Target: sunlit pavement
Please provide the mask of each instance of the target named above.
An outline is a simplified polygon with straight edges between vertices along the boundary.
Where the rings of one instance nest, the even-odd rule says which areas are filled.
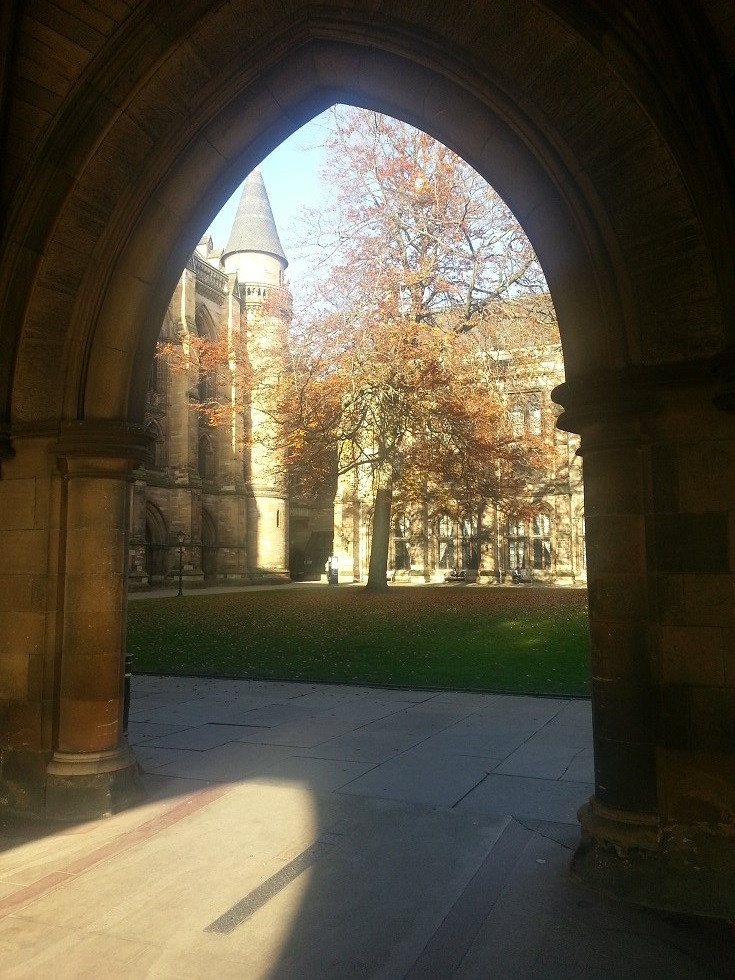
[[[145,804],[109,818],[71,827],[35,827],[5,818],[0,829],[0,978],[268,978],[272,980],[441,980],[630,978],[695,980],[735,976],[735,957],[722,928],[616,904],[587,891],[568,877],[569,862],[578,837],[575,809],[593,792],[589,701],[213,679],[134,677],[129,731],[150,797]]]

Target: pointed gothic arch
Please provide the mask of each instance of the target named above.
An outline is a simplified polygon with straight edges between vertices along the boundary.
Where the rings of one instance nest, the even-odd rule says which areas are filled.
[[[26,744],[5,746],[6,759],[38,758],[21,797],[42,808],[62,807],[77,755],[109,752],[88,812],[100,813],[111,783],[135,772],[114,720],[100,714],[118,697],[115,667],[125,631],[120,570],[125,565],[129,468],[148,453],[143,421],[150,360],[168,299],[207,220],[246,172],[297,126],[338,99],[392,113],[444,140],[494,184],[522,222],[546,272],[559,320],[567,372],[561,424],[581,433],[586,472],[598,778],[595,798],[583,817],[589,866],[609,869],[631,840],[665,862],[664,843],[704,828],[716,853],[734,813],[731,684],[702,684],[704,673],[683,671],[677,657],[689,629],[705,627],[721,642],[722,623],[711,597],[731,594],[734,522],[729,468],[714,461],[735,456],[732,422],[715,408],[733,408],[735,214],[727,63],[700,4],[638,4],[635,19],[623,3],[568,5],[555,0],[508,0],[470,5],[449,19],[437,3],[389,15],[365,0],[331,5],[297,0],[277,16],[264,0],[212,5],[183,0],[160,27],[158,3],[142,0],[119,22],[111,16],[108,35],[90,30],[79,66],[58,77],[47,111],[30,114],[23,98],[40,89],[32,61],[12,68],[24,83],[1,90],[17,125],[6,127],[6,221],[0,256],[1,501],[17,545],[10,553],[33,563],[49,597],[41,610],[29,598],[21,612],[38,620],[49,689],[65,691],[68,710],[52,705],[53,724],[37,725]],[[94,541],[107,570],[107,645],[85,651],[71,640],[88,632],[87,602],[100,574],[74,565]],[[33,529],[19,509],[19,480],[31,480],[57,510],[37,510]],[[106,687],[85,694],[78,657],[99,656]],[[38,692],[29,686],[9,699],[22,717],[40,717]],[[26,635],[8,623],[16,659],[38,658]],[[711,671],[724,678],[723,651],[714,645],[703,655]],[[14,585],[28,572],[19,557],[5,567]],[[692,479],[693,457],[706,460],[707,482]],[[73,518],[85,506],[97,508],[84,526]],[[65,584],[61,608],[54,607],[58,581]]]
[[[204,303],[199,303],[196,308],[195,315],[195,323],[198,336],[212,342],[218,341],[218,330],[214,319]]]
[[[551,506],[545,505],[537,508],[530,521],[530,553],[531,565],[534,571],[549,572],[552,567],[554,550],[553,541],[553,536],[555,532],[553,512]]]
[[[199,474],[202,480],[210,481],[214,480],[216,473],[216,461],[214,445],[212,437],[209,433],[204,432],[199,435],[198,446],[198,466]]]
[[[162,469],[166,466],[165,451],[165,439],[161,423],[157,419],[152,419],[146,425],[146,431],[150,439],[152,449],[150,459],[150,465],[155,469]]]
[[[411,534],[412,528],[410,516],[403,510],[392,516],[392,567],[393,571],[409,572],[411,568]]]

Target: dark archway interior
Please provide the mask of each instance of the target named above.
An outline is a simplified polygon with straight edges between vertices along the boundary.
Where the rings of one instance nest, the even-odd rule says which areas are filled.
[[[149,451],[141,423],[152,350],[177,276],[206,223],[245,172],[316,112],[338,100],[377,109],[414,123],[456,150],[498,189],[523,224],[546,272],[559,319],[567,372],[561,425],[581,433],[585,473],[596,764],[596,795],[583,814],[582,872],[627,894],[638,888],[619,861],[640,859],[648,895],[666,880],[684,903],[719,913],[732,903],[730,841],[735,811],[733,604],[735,533],[732,498],[733,264],[733,22],[725,2],[656,4],[505,0],[447,11],[441,3],[409,4],[398,13],[373,3],[293,2],[286,10],[258,0],[215,4],[186,0],[172,9],[148,0],[124,7],[102,0],[84,13],[61,0],[51,13],[43,4],[10,3],[2,13],[3,227],[0,269],[0,384],[2,395],[0,509],[6,523],[0,734],[2,796],[9,807],[58,815],[107,812],[134,797],[134,764],[120,734],[129,470]],[[695,867],[690,843],[705,840]]]

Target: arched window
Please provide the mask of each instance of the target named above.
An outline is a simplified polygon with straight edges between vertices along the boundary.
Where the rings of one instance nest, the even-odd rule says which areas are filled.
[[[405,514],[401,513],[395,516],[393,523],[393,531],[394,561],[393,566],[395,570],[406,570],[410,569],[410,522]]]
[[[533,517],[532,526],[533,569],[548,570],[551,566],[551,544],[550,540],[551,524],[548,514],[538,513]]]
[[[206,366],[207,360],[202,357],[200,361],[199,379],[197,385],[197,394],[202,405],[212,402],[216,399],[216,370],[214,366]],[[203,341],[215,344],[217,337],[217,329],[214,321],[208,309],[203,305],[198,305],[196,312],[195,319],[197,334]]]
[[[518,568],[519,569],[526,567],[526,527],[525,522],[512,518],[508,521],[508,540],[509,568],[512,569]]]
[[[214,370],[210,369],[203,372],[200,377],[197,387],[198,396],[201,404],[205,405],[215,400],[215,383]]]
[[[443,569],[452,569],[455,565],[454,532],[454,523],[452,519],[449,515],[443,514],[438,518],[438,568]]]
[[[145,508],[145,533],[146,569],[151,586],[164,584],[168,570],[169,548],[169,531],[165,520],[160,510],[149,501]]]
[[[148,392],[149,396],[162,394],[165,388],[165,367],[163,357],[156,354],[152,360],[149,373]]]
[[[523,435],[525,426],[525,411],[523,405],[518,402],[516,402],[511,409],[510,414],[513,438],[519,438]]]
[[[165,443],[162,430],[160,425],[156,420],[152,420],[146,424],[146,430],[152,441],[152,456],[150,464],[153,469],[162,469],[165,465]]]
[[[198,467],[200,477],[205,480],[213,480],[215,475],[214,455],[214,451],[210,437],[204,434],[199,437],[198,452]]]
[[[478,537],[478,526],[476,517],[472,515],[464,514],[460,522],[461,534],[462,564],[463,569],[477,569],[479,564]]]

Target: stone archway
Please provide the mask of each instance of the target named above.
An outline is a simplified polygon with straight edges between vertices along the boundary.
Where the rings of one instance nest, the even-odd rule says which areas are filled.
[[[521,220],[544,266],[558,313],[567,370],[561,425],[582,433],[585,471],[597,776],[596,796],[585,814],[580,867],[590,876],[613,877],[622,891],[638,887],[619,872],[621,853],[650,874],[644,887],[654,891],[661,864],[678,880],[696,877],[686,840],[706,841],[706,884],[692,901],[702,907],[723,890],[724,854],[735,811],[731,650],[733,424],[713,405],[732,407],[711,365],[729,355],[733,325],[732,184],[716,97],[681,53],[693,45],[687,12],[642,4],[632,26],[615,3],[606,18],[592,4],[573,17],[563,3],[500,0],[446,16],[439,2],[395,18],[360,0],[345,4],[297,2],[280,21],[264,0],[216,5],[187,0],[162,19],[153,0],[143,0],[108,36],[88,34],[83,69],[57,82],[54,102],[13,179],[1,263],[0,312],[12,329],[0,350],[0,382],[6,391],[0,500],[16,550],[6,572],[24,627],[8,622],[7,717],[2,756],[4,796],[17,809],[89,816],[124,804],[135,795],[134,763],[120,737],[128,474],[148,450],[141,424],[149,360],[173,285],[207,218],[246,171],[300,124],[337,99],[385,111],[414,123],[452,146],[497,187]],[[657,38],[655,65],[640,50],[644,35]],[[687,112],[667,88],[692,87]],[[24,502],[32,485],[33,517]]]

